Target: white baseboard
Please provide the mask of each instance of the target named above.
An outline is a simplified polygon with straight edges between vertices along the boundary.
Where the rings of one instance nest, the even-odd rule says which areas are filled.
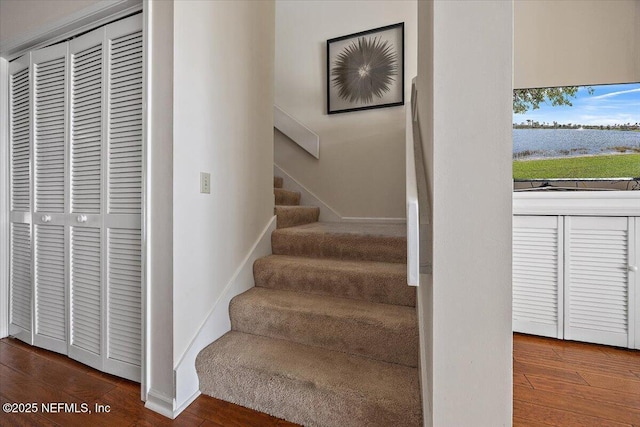
[[[271,234],[276,226],[275,215],[263,230],[250,251],[230,280],[208,314],[191,343],[175,367],[175,404],[172,409],[172,413],[176,416],[190,404],[199,394],[199,381],[195,366],[195,360],[200,351],[226,333],[231,329],[228,307],[232,298],[254,286],[253,265],[256,259],[271,254]]]
[[[174,409],[173,414],[174,415],[172,419],[174,419],[183,411],[194,401],[202,394],[198,388],[190,397],[185,400],[178,406]]]
[[[347,222],[370,223],[405,224],[407,219],[403,218],[364,217],[344,217],[338,212],[322,200],[310,190],[296,180],[288,173],[274,162],[274,175],[279,176],[283,178],[283,187],[291,191],[296,191],[301,193],[301,205],[316,206],[320,208],[320,212],[319,221],[324,222]]]
[[[178,414],[174,414],[174,400],[170,397],[166,396],[163,394],[152,389],[150,389],[147,394],[147,399],[145,403],[145,407],[166,417],[171,419],[175,419]]]

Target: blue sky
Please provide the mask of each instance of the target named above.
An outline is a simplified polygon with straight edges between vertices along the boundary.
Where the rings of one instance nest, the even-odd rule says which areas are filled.
[[[547,103],[541,104],[539,109],[528,111],[524,114],[513,114],[513,123],[520,123],[529,120],[537,121],[541,123],[546,122],[551,124],[555,121],[561,124],[606,125],[633,123],[640,122],[640,83],[622,84],[591,86],[595,92],[590,95],[585,87],[580,87],[575,98],[571,99],[573,106],[558,106],[554,107]]]

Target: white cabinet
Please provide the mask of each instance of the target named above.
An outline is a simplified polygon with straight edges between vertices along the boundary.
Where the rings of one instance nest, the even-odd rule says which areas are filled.
[[[640,301],[637,269],[639,238],[637,217],[596,216],[529,216],[515,215],[513,226],[513,331],[566,339],[640,349],[640,338],[638,324],[640,313]]]
[[[514,216],[513,221],[513,327],[514,331],[563,339],[563,296],[562,289],[563,267],[563,216]]]

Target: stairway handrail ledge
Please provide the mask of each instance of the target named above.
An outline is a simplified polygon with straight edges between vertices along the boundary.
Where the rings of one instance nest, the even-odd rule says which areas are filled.
[[[274,127],[293,141],[310,154],[317,159],[319,159],[319,149],[320,137],[298,120],[286,112],[280,107],[274,104]]]
[[[406,145],[405,149],[406,153],[406,199],[407,253],[407,284],[411,286],[418,286],[420,275],[420,246],[419,231],[420,227],[419,220],[419,207],[415,160],[413,131],[416,90],[415,77],[412,81],[411,99],[411,103],[406,109],[406,122],[405,139]]]

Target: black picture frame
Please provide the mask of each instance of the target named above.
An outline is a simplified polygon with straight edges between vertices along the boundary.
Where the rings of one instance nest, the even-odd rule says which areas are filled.
[[[404,22],[399,23],[334,38],[327,40],[327,65],[326,72],[327,94],[327,114],[333,114],[404,105]]]

